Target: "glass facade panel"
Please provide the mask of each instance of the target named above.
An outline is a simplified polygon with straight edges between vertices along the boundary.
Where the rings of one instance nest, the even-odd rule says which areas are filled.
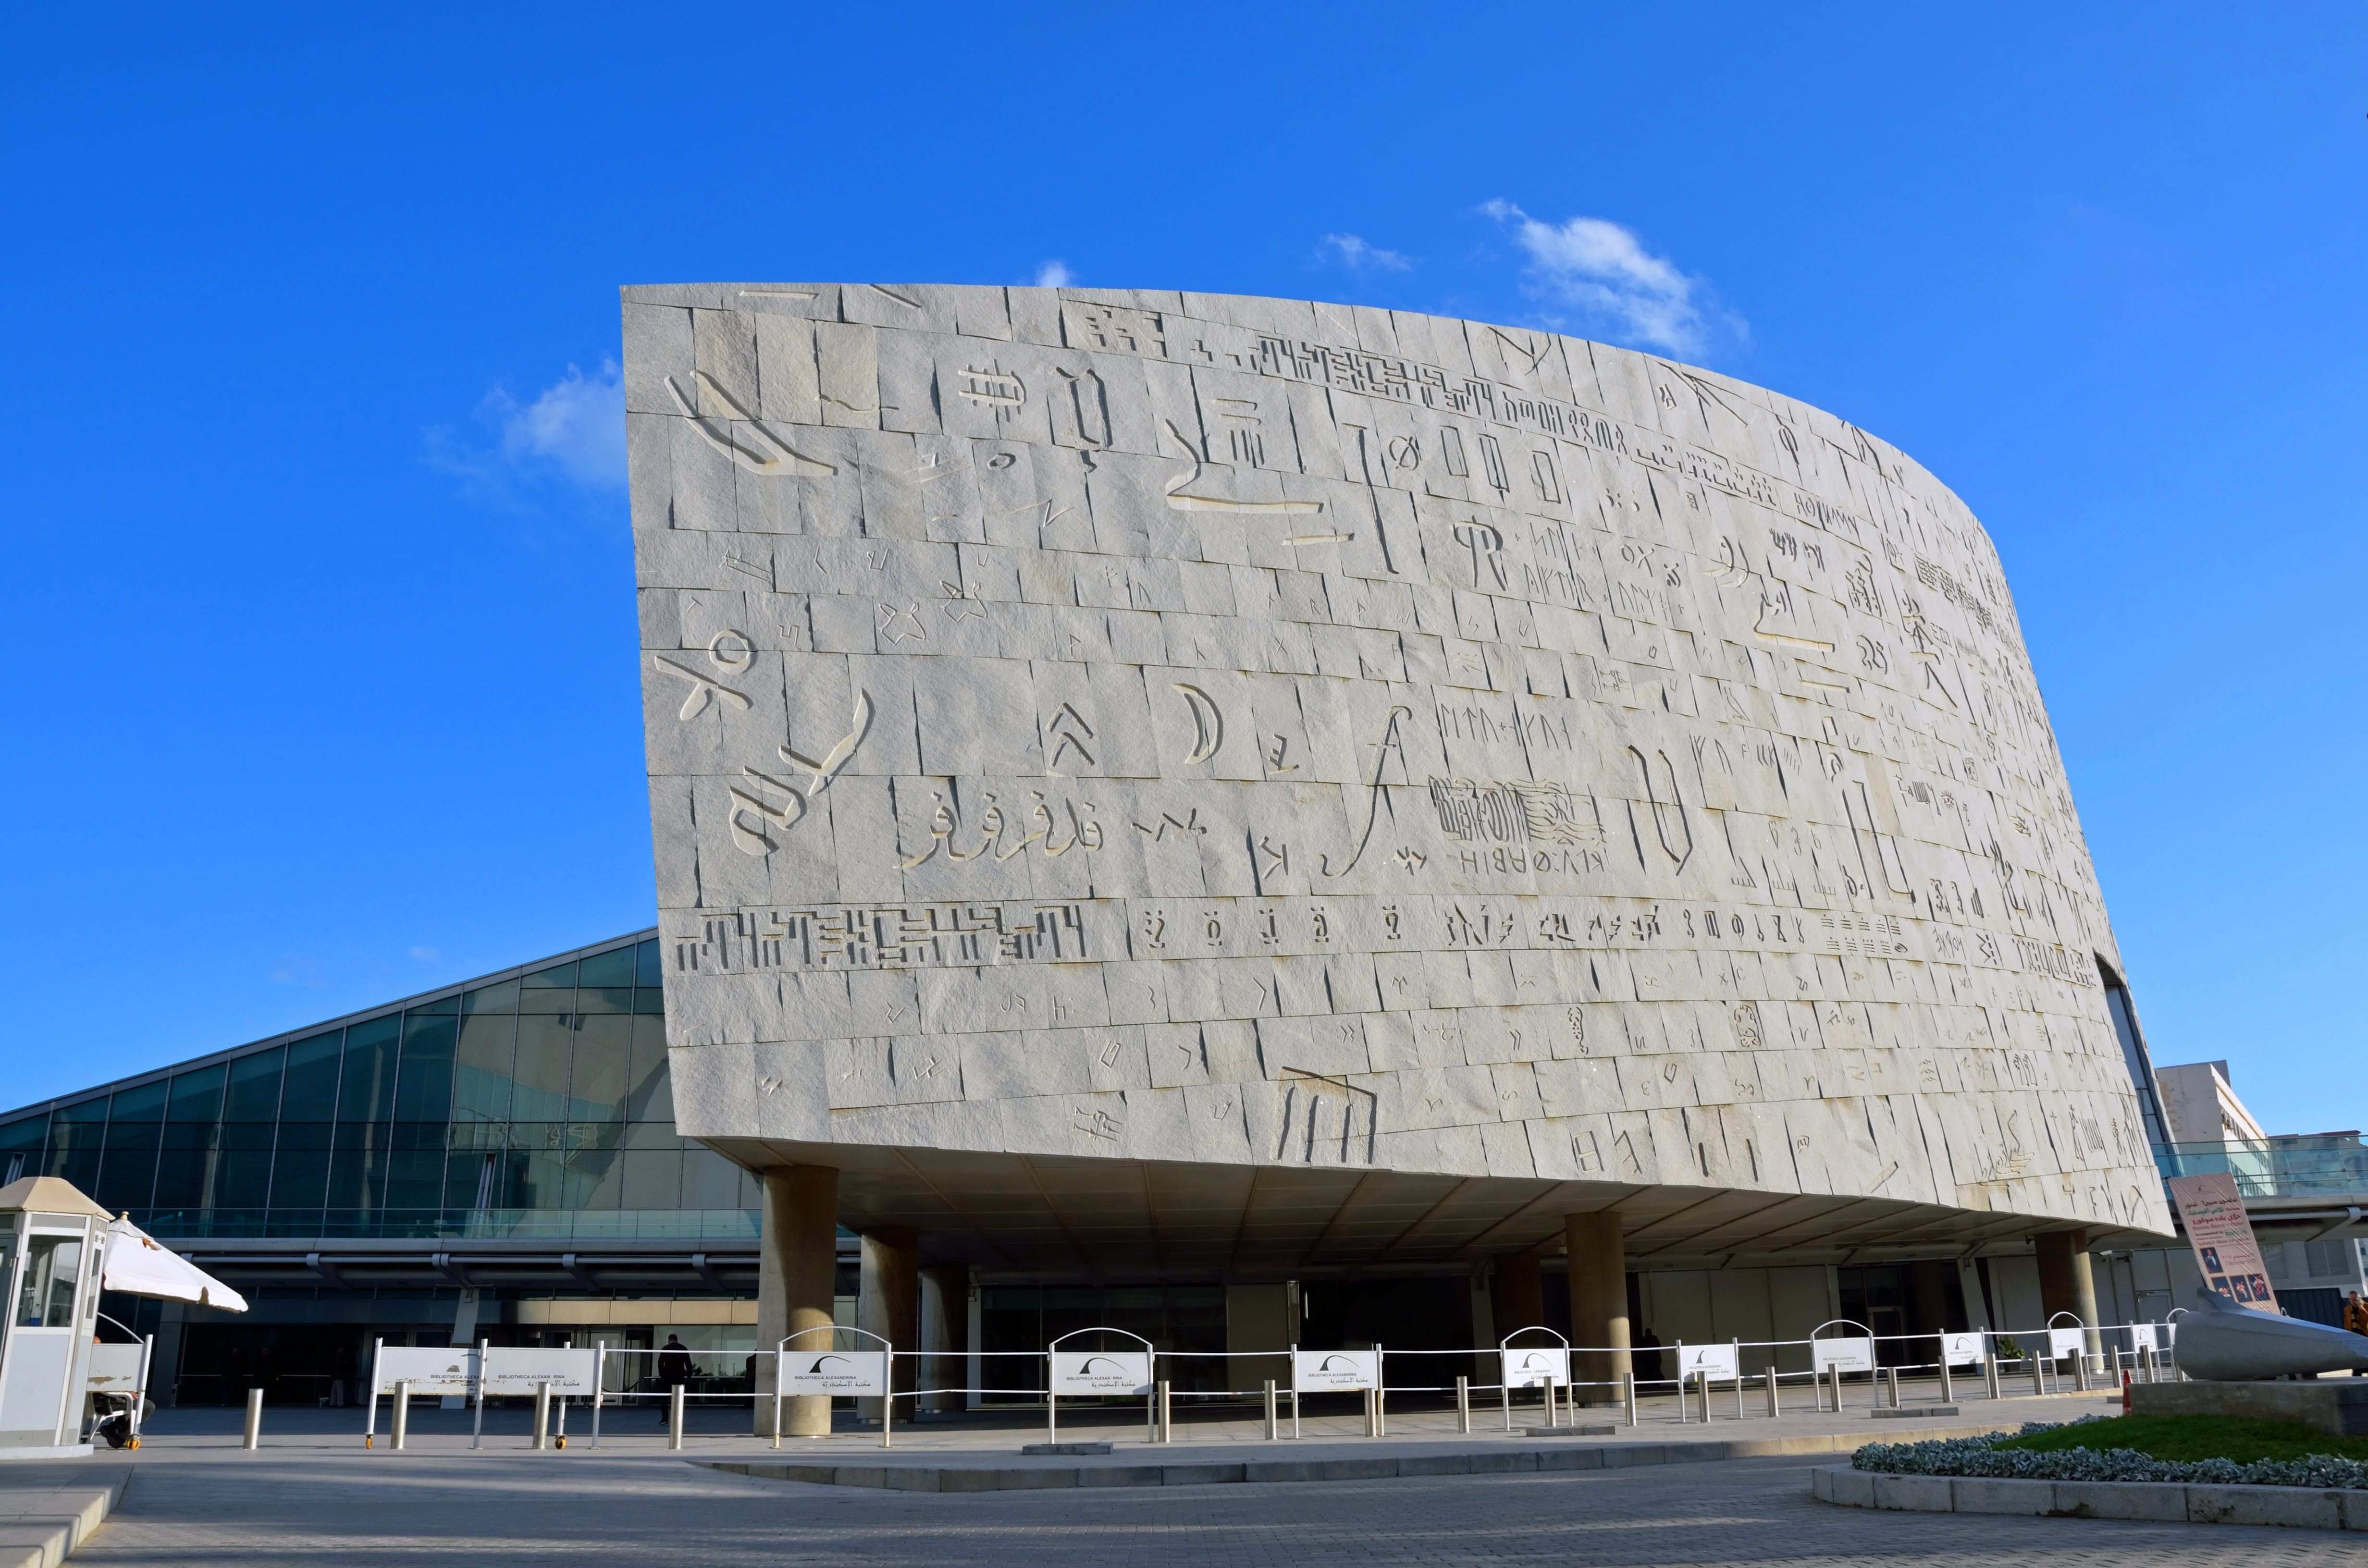
[[[42,1152],[46,1142],[49,1119],[45,1113],[0,1124],[0,1186],[40,1172]]]
[[[405,1016],[393,1113],[398,1121],[445,1121],[452,1111],[455,1056],[459,1021],[457,1015],[413,1011]]]
[[[440,999],[393,1006],[353,1024],[0,1123],[0,1175],[57,1173],[165,1235],[598,1237],[754,1237],[755,1183],[724,1159],[681,1139],[673,1126],[656,943],[642,940]]]
[[[277,1047],[234,1059],[229,1065],[222,1117],[225,1122],[268,1123],[278,1119],[284,1051]]]
[[[64,1178],[87,1193],[96,1187],[108,1108],[107,1097],[102,1096],[57,1108],[52,1116],[45,1174]]]

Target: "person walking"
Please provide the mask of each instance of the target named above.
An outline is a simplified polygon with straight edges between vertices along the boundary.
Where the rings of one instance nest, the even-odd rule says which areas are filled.
[[[666,1409],[672,1411],[671,1391],[677,1386],[688,1388],[694,1375],[694,1364],[688,1349],[675,1334],[670,1333],[656,1359],[659,1389],[668,1396]]]

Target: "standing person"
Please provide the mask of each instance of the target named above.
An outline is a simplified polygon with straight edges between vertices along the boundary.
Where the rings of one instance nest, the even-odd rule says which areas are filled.
[[[678,1385],[689,1386],[694,1375],[694,1364],[687,1346],[682,1344],[677,1335],[670,1333],[657,1358],[658,1378],[661,1388],[668,1390]]]

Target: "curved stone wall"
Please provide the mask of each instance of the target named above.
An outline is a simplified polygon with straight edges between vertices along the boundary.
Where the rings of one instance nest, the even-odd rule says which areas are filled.
[[[1372,1170],[1652,1188],[1831,1195],[2165,1230],[2162,1200],[2096,969],[2112,938],[1995,550],[1955,494],[1857,426],[1760,389],[1661,358],[1526,329],[1273,299],[1021,289],[778,284],[628,289],[625,366],[649,767],[678,1121],[686,1132],[810,1161],[878,1148]]]

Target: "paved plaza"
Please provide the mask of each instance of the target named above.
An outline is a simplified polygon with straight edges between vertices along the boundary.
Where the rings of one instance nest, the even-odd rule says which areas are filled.
[[[783,1483],[721,1472],[694,1461],[770,1454],[765,1444],[724,1431],[725,1411],[696,1424],[681,1454],[667,1451],[647,1411],[616,1416],[594,1452],[580,1431],[566,1452],[526,1451],[519,1411],[495,1411],[484,1449],[469,1452],[466,1413],[422,1410],[406,1453],[359,1449],[358,1412],[276,1412],[262,1452],[239,1452],[234,1412],[165,1411],[142,1451],[93,1461],[134,1474],[115,1516],[73,1559],[87,1564],[393,1564],[440,1553],[529,1563],[1043,1563],[1398,1564],[1547,1561],[1588,1564],[1839,1563],[2337,1563],[2362,1560],[2359,1538],[2305,1530],[1860,1512],[1809,1500],[1814,1455],[1538,1474],[950,1494]],[[1241,1443],[1235,1422],[1179,1428],[1186,1442],[1147,1450],[1114,1426],[1119,1460],[1202,1460],[1248,1452],[1319,1458],[1446,1447],[1536,1448],[1535,1440],[1483,1434],[1461,1439],[1426,1428],[1380,1443],[1348,1436],[1348,1418],[1328,1417],[1300,1444]],[[894,1452],[907,1462],[1017,1462],[1016,1447],[1037,1432],[961,1424],[909,1433]],[[1786,1436],[1877,1425],[1858,1412],[1690,1426],[1662,1420],[1593,1444]],[[785,1445],[783,1454],[858,1463],[882,1457],[872,1440],[849,1434]],[[1968,1404],[1972,1416],[2065,1418],[2105,1404],[2102,1399]]]

